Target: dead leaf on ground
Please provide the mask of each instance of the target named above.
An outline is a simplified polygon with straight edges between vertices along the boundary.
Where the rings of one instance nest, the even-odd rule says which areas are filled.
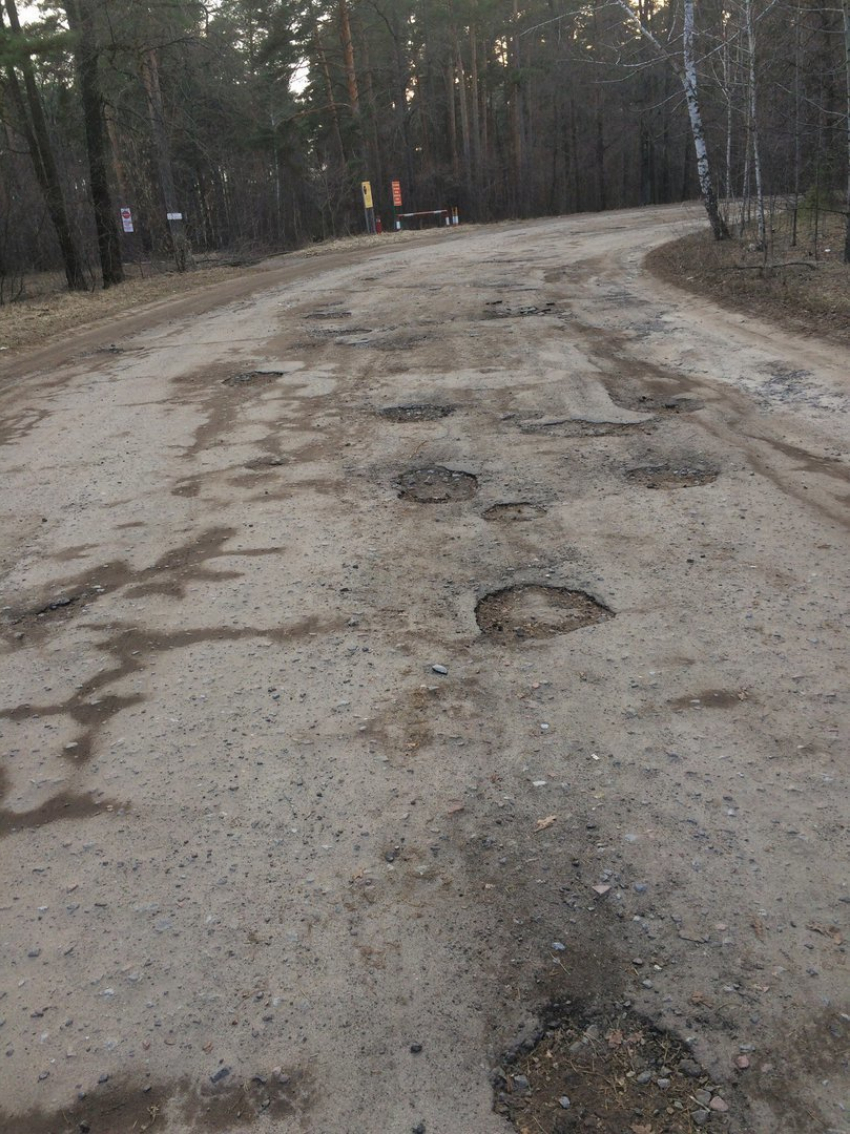
[[[830,938],[834,944],[841,946],[843,939],[841,934],[836,926],[830,926],[814,922],[808,924],[806,928],[811,931]]]
[[[765,936],[766,928],[763,922],[760,918],[756,917],[751,920],[751,926],[755,934],[760,941],[763,941]]]
[[[609,885],[605,884],[597,884],[592,887],[593,891],[600,896],[604,896],[613,888]]]
[[[465,805],[460,802],[454,802],[447,808],[446,814],[449,816],[465,811]]]
[[[550,827],[557,821],[557,816],[551,815],[546,817],[538,819],[536,823],[536,831],[540,831]]]
[[[690,998],[690,1003],[696,1006],[705,1006],[710,1008],[712,1006],[710,1001],[706,995],[699,991],[695,991]]]
[[[622,1031],[617,1029],[608,1033],[606,1040],[610,1048],[617,1048],[622,1046],[624,1039]]]
[[[634,1124],[630,1126],[631,1134],[654,1134],[653,1127],[645,1124]]]

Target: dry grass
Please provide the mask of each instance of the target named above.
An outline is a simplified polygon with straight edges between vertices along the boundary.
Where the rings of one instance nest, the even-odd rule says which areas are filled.
[[[84,293],[63,291],[64,278],[53,272],[27,277],[25,294],[20,300],[0,306],[0,350],[11,351],[35,347],[60,334],[88,324],[115,317],[132,308],[194,290],[244,274],[246,268],[220,265],[200,268],[186,273],[164,272],[141,275],[137,266],[127,265],[127,278],[121,286]],[[120,323],[116,320],[116,334],[120,332]]]
[[[207,261],[186,273],[178,273],[160,266],[125,264],[125,283],[105,291],[99,287],[89,293],[70,293],[66,290],[64,276],[57,272],[26,275],[22,297],[0,305],[0,351],[16,351],[36,347],[65,332],[118,316],[123,312],[172,296],[178,296],[242,275],[251,270],[251,264],[216,263]],[[293,255],[309,258],[350,251],[387,248],[434,237],[433,230],[396,232],[379,236],[356,235],[322,242]],[[454,229],[443,230],[449,240]],[[116,334],[120,333],[120,325],[116,320]]]
[[[661,278],[700,295],[704,295],[732,310],[749,313],[781,323],[784,328],[832,339],[843,344],[850,342],[850,267],[842,262],[844,217],[834,213],[818,215],[816,233],[811,210],[799,210],[797,243],[792,247],[792,214],[785,210],[771,216],[768,253],[759,252],[751,225],[740,238],[717,244],[707,231],[689,235],[653,251],[647,258],[647,266]]]

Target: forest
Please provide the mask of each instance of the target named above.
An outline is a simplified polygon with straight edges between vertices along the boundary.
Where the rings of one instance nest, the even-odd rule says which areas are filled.
[[[26,8],[0,0],[0,298],[15,297],[15,282],[28,272],[60,270],[72,290],[120,284],[126,263],[148,258],[184,270],[200,255],[254,256],[365,230],[361,182],[371,182],[376,212],[389,228],[393,212],[391,183],[398,180],[405,212],[456,208],[463,223],[604,210],[702,197],[716,239],[738,234],[765,243],[774,209],[805,215],[808,232],[821,215],[848,217],[850,194],[850,8],[813,0],[423,0],[64,0]],[[850,222],[844,258],[850,259]]]

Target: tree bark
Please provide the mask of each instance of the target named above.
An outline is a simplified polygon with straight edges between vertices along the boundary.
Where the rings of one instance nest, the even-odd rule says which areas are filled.
[[[846,118],[847,156],[848,164],[845,202],[846,208],[844,254],[843,258],[845,263],[850,263],[850,0],[842,0],[845,61],[846,100],[845,108]]]
[[[728,239],[729,233],[726,224],[720,214],[712,177],[698,92],[698,84],[694,45],[695,24],[694,19],[694,0],[684,0],[684,21],[682,79],[697,162],[697,171],[703,202],[715,240]]]
[[[15,70],[10,64],[7,68],[7,75],[12,96],[19,114],[21,129],[30,151],[37,179],[44,195],[47,208],[57,236],[69,290],[88,291],[88,284],[77,242],[73,233],[65,202],[45,115],[30,59],[24,54],[18,65],[23,75],[26,107]],[[21,36],[21,27],[16,7],[15,0],[4,0],[12,32]],[[2,26],[2,10],[0,10],[0,26]]]
[[[187,268],[188,248],[182,215],[177,219],[168,219],[168,215],[181,213],[177,199],[165,122],[157,59],[154,48],[150,48],[142,55],[140,71],[147,98],[151,134],[160,185],[162,201],[166,214],[166,230],[177,270],[182,273]]]
[[[123,282],[124,277],[117,220],[108,177],[109,145],[104,114],[104,107],[99,78],[98,50],[95,37],[94,16],[90,0],[65,0],[64,4],[70,28],[77,38],[74,54],[82,102],[90,177],[90,189],[93,203],[103,288]]]

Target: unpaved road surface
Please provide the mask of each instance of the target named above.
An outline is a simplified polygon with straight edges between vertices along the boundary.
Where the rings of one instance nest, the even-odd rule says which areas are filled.
[[[847,631],[850,396],[847,359],[831,347],[713,309],[658,283],[640,268],[644,252],[701,220],[696,209],[651,209],[448,232],[367,249],[276,260],[265,270],[5,363],[2,384],[2,772],[0,930],[0,1129],[5,1133],[250,1130],[331,1134],[505,1134],[510,1110],[527,1130],[847,1131],[850,1109]],[[550,1004],[579,1041],[610,1050],[669,1035],[690,1048],[693,1066],[626,1071],[621,1082],[589,1075],[547,1098],[510,1071],[517,1044],[533,1040]],[[607,1089],[627,1091],[631,1117],[604,1118]],[[678,1107],[641,1107],[642,1087],[675,1092]]]

